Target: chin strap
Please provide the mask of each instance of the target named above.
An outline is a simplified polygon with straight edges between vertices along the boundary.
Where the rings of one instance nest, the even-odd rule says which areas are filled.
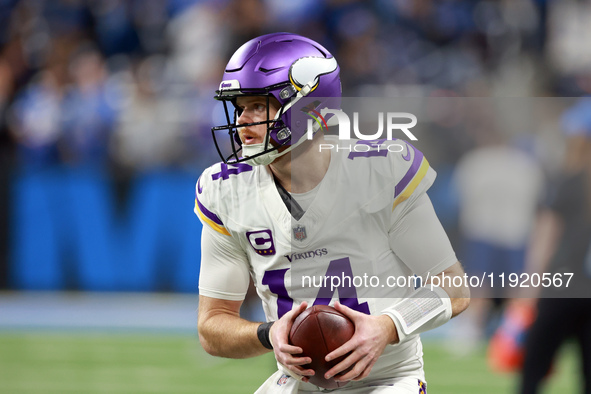
[[[259,155],[259,156],[251,158],[245,161],[245,163],[255,166],[264,165],[269,165],[276,159],[289,151],[291,147],[285,150],[280,152],[276,150],[265,154],[260,153],[264,152],[265,144],[263,143],[258,143],[260,144],[242,145],[242,152],[245,157],[249,157]]]

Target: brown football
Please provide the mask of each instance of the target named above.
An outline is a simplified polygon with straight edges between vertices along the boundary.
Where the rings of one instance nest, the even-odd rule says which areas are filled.
[[[331,389],[342,387],[348,383],[334,381],[334,379],[325,379],[324,374],[335,365],[344,359],[347,355],[329,362],[325,362],[325,356],[345,343],[353,336],[355,329],[353,322],[347,317],[332,307],[323,305],[316,305],[302,312],[295,320],[291,329],[289,339],[290,343],[303,349],[302,355],[310,357],[312,362],[301,367],[314,369],[315,373],[310,379],[310,383],[324,388]]]

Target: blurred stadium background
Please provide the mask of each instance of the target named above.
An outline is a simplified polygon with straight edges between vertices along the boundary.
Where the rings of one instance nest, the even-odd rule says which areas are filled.
[[[591,2],[568,0],[299,0],[0,0],[0,393],[251,393],[275,368],[270,356],[247,361],[212,358],[200,348],[195,331],[200,248],[200,222],[192,215],[194,184],[202,169],[218,160],[209,129],[224,116],[212,98],[227,59],[241,43],[266,32],[287,31],[303,34],[324,44],[339,60],[345,96],[432,97],[517,97],[522,106],[531,97],[580,97],[591,93]],[[425,337],[426,367],[430,393],[515,393],[517,373],[501,373],[488,367],[485,340],[469,351],[457,351],[448,339],[457,327],[452,324]],[[440,120],[435,133],[418,144],[440,175],[430,196],[457,249],[461,250],[457,195],[453,189],[453,174],[460,159],[483,143],[483,131]],[[502,131],[503,141],[528,152],[548,180],[556,175],[565,149],[557,118],[571,102],[566,99],[554,111],[544,111],[543,122]],[[566,348],[555,366],[547,393],[577,392],[580,382],[575,349]],[[256,303],[245,305],[245,315],[260,314]]]

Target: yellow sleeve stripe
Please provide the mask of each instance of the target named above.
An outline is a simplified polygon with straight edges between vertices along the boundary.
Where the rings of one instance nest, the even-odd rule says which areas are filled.
[[[216,231],[220,233],[229,236],[231,235],[225,227],[214,222],[206,216],[203,213],[199,207],[199,205],[195,199],[195,210],[201,219]]]
[[[415,176],[405,189],[395,200],[393,204],[392,211],[401,203],[410,197],[422,180],[427,173],[429,166],[427,159],[423,158],[421,165]]]

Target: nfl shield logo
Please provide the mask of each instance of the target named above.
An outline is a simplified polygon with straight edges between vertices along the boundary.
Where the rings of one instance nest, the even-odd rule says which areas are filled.
[[[299,241],[302,241],[306,239],[306,230],[304,226],[300,225],[297,225],[299,226],[293,228],[294,238]]]
[[[287,383],[290,377],[289,375],[284,374],[278,379],[277,384],[279,386],[281,386]]]

